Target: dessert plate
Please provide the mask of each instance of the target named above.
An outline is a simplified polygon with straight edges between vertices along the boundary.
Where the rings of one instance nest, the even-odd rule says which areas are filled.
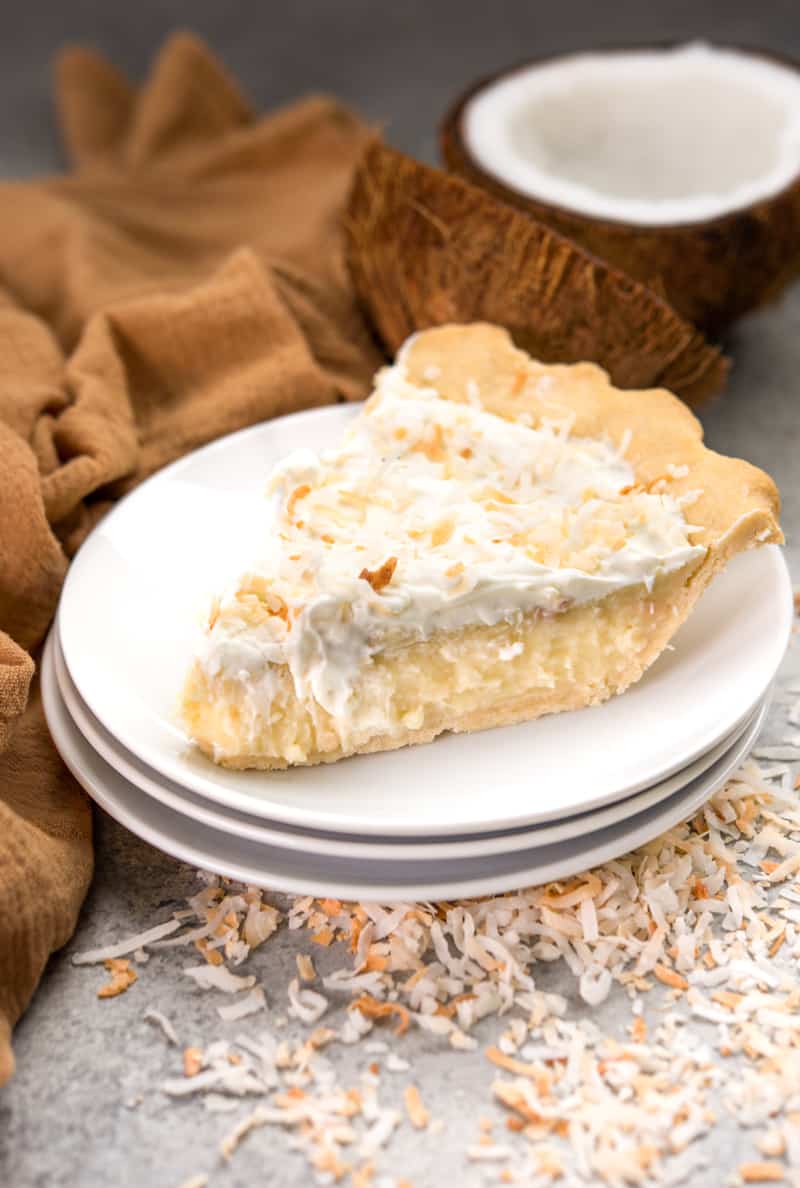
[[[709,770],[663,802],[624,820],[596,831],[576,830],[576,836],[552,845],[534,846],[519,852],[435,861],[368,859],[321,855],[264,845],[224,833],[171,810],[124,779],[86,741],[69,716],[55,680],[52,636],[44,650],[41,682],[44,710],[53,739],[69,769],[94,799],[121,824],[151,844],[181,860],[243,882],[296,894],[334,895],[347,899],[366,899],[384,902],[415,899],[430,900],[496,893],[565,878],[641,845],[693,814],[733,772],[752,745],[766,713],[766,703],[737,742]]]
[[[356,858],[421,859],[450,858],[506,853],[565,840],[582,831],[590,832],[617,822],[661,802],[705,772],[732,747],[761,708],[761,704],[720,743],[696,761],[659,784],[600,809],[557,821],[510,832],[488,834],[482,837],[457,836],[428,841],[421,838],[395,838],[389,841],[282,826],[264,819],[215,807],[204,799],[159,776],[119,745],[97,720],[77,693],[65,667],[56,629],[52,637],[53,669],[58,688],[70,718],[93,749],[125,780],[173,810],[214,829],[263,844],[319,854],[350,856]]]
[[[429,745],[281,772],[236,772],[217,767],[189,745],[174,716],[210,593],[236,574],[253,549],[252,531],[270,466],[294,447],[324,448],[341,431],[354,409],[340,407],[294,414],[226,437],[162,470],[119,503],[87,539],[70,567],[62,597],[59,620],[64,657],[79,694],[106,729],[129,751],[161,775],[228,808],[287,824],[339,833],[405,836],[410,830],[423,835],[471,834],[529,826],[594,809],[661,781],[715,746],[765,693],[786,648],[792,619],[791,585],[780,550],[771,546],[737,557],[709,589],[673,643],[637,685],[601,706],[483,733],[446,736]]]

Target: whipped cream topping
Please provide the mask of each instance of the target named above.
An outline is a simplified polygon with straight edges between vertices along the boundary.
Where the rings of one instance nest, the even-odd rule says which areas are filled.
[[[463,404],[442,399],[433,387],[410,384],[401,361],[379,373],[374,392],[337,447],[320,453],[298,449],[274,469],[268,486],[269,505],[257,562],[214,607],[199,658],[208,675],[258,683],[262,699],[278,666],[288,666],[298,698],[312,697],[338,720],[347,721],[347,703],[365,665],[383,650],[478,624],[493,625],[532,612],[552,614],[655,579],[702,556],[706,550],[693,545],[680,502],[665,491],[641,490],[622,449],[607,441],[572,436],[566,423],[511,421],[484,411],[477,402]]]

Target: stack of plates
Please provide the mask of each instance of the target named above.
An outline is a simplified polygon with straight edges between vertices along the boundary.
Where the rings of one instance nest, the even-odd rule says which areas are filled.
[[[437,899],[497,892],[566,877],[645,842],[694,813],[736,768],[751,746],[765,716],[769,690],[788,641],[792,619],[791,585],[781,553],[771,546],[738,557],[710,588],[669,649],[634,688],[601,706],[493,731],[442,738],[429,745],[283,772],[235,772],[216,767],[189,745],[176,723],[175,709],[207,596],[247,563],[267,469],[298,444],[323,448],[341,429],[352,410],[337,408],[295,415],[233,435],[182,460],[139,487],[100,524],[74,560],[41,667],[44,707],[55,743],[76,777],[103,808],[140,837],[181,859],[243,881],[287,891],[376,900]]]

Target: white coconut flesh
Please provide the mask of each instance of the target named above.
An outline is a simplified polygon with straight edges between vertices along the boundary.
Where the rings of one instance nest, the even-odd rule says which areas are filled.
[[[755,55],[694,44],[672,49],[603,52],[574,55],[523,68],[480,89],[465,107],[461,131],[467,151],[479,166],[518,193],[583,214],[646,226],[703,222],[777,194],[800,174],[800,72]]]

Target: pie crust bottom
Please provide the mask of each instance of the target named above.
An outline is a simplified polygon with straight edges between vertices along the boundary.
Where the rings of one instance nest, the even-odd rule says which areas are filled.
[[[710,577],[706,566],[695,564],[659,578],[650,592],[642,585],[623,589],[601,600],[553,614],[533,613],[491,627],[473,626],[377,654],[365,668],[348,705],[347,720],[337,720],[312,699],[298,699],[287,667],[272,665],[269,677],[244,681],[218,677],[210,679],[196,662],[184,687],[182,721],[196,744],[217,762],[231,768],[274,768],[334,761],[351,754],[387,750],[430,741],[444,731],[473,731],[530,720],[546,714],[596,705],[632,685],[663,650]]]

